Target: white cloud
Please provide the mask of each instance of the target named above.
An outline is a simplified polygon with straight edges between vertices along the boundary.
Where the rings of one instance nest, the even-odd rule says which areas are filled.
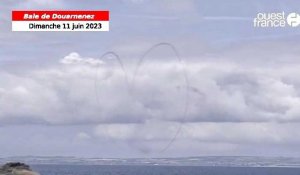
[[[294,75],[298,74],[299,66],[283,67],[275,70],[264,68],[249,67],[245,68],[241,64],[220,61],[210,62],[196,62],[186,65],[186,69],[189,80],[189,100],[186,106],[186,88],[183,65],[175,61],[146,61],[137,71],[134,79],[135,65],[128,65],[126,74],[117,61],[107,61],[91,58],[85,58],[76,53],[72,53],[60,60],[63,64],[50,67],[27,70],[20,74],[0,71],[0,103],[3,107],[0,111],[0,121],[12,123],[24,118],[25,122],[33,123],[65,124],[80,123],[138,123],[153,120],[180,122],[184,121],[191,122],[267,122],[271,121],[284,122],[298,122],[300,113],[299,109],[300,103],[299,93],[300,86]],[[188,107],[188,115],[184,114],[185,108]]]
[[[63,58],[60,62],[64,64],[86,64],[94,66],[96,66],[104,64],[104,62],[98,59],[90,58],[82,58],[78,53],[74,52],[71,53]]]
[[[281,123],[263,122],[259,123],[247,122],[242,123],[220,122],[207,122],[185,123],[180,126],[180,123],[150,121],[143,124],[101,124],[96,127],[95,131],[95,139],[104,140],[108,142],[123,143],[127,143],[131,149],[138,150],[143,153],[152,154],[159,156],[173,154],[177,156],[182,155],[237,155],[278,155],[285,155],[294,152],[294,156],[299,154],[297,150],[295,153],[295,149],[300,142],[299,131],[299,123]],[[178,128],[181,128],[179,134],[178,132]]]
[[[185,123],[181,125],[182,131],[175,139],[183,141],[195,140],[199,142],[212,142],[236,144],[246,144],[250,143],[255,144],[297,144],[300,142],[299,135],[299,123],[274,123],[270,122],[252,123],[247,122],[243,123],[232,123],[228,122],[224,123],[204,122],[197,123]],[[170,141],[176,134],[181,124],[169,122],[161,122],[154,121],[143,124],[101,124],[96,127],[95,132],[96,136],[109,139],[118,140],[141,141],[157,141],[162,140],[166,143]],[[289,133],[294,133],[297,135],[292,135]]]
[[[173,138],[180,126],[180,124],[176,122],[172,122],[152,121],[146,121],[146,123],[142,124],[102,124],[98,125],[95,129],[95,133],[98,137],[109,138],[107,139],[126,140],[149,140],[147,141],[156,140],[164,140],[169,141],[169,139]]]

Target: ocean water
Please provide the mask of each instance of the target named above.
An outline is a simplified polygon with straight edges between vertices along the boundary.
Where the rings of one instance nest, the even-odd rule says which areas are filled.
[[[192,166],[131,166],[109,165],[35,165],[31,167],[42,175],[300,175],[300,168],[264,167],[214,167]]]

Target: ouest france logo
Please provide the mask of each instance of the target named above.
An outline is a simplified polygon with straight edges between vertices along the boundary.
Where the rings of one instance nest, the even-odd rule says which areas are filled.
[[[267,28],[272,27],[270,28],[287,27],[285,26],[294,27],[300,27],[300,15],[297,13],[293,12],[286,15],[285,12],[279,12],[277,13],[258,13],[256,17],[253,21],[254,27]]]

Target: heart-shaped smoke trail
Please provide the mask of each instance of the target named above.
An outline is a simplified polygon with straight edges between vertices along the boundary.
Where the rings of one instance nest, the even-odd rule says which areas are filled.
[[[107,52],[103,54],[100,58],[100,59],[104,61],[106,59],[110,56],[110,59],[114,58],[119,67],[123,71],[125,79],[126,86],[129,94],[134,97],[133,90],[136,85],[136,78],[139,74],[140,70],[140,68],[144,65],[148,55],[156,49],[163,47],[169,48],[175,55],[175,61],[176,61],[182,66],[183,70],[182,75],[184,79],[184,87],[185,91],[184,98],[184,105],[180,123],[181,123],[174,134],[168,142],[166,146],[165,146],[159,151],[161,152],[165,152],[174,142],[178,136],[182,129],[182,124],[185,120],[188,114],[189,98],[189,82],[185,66],[185,64],[179,55],[179,54],[175,46],[170,43],[162,42],[164,43],[159,43],[154,45],[145,52],[143,53],[141,57],[139,57],[138,62],[133,73],[131,81],[129,81],[128,73],[124,66],[122,59],[118,54],[112,51]],[[98,71],[96,71],[95,86],[96,93],[97,103],[99,103],[99,95],[98,91],[99,81],[101,81],[99,78]]]

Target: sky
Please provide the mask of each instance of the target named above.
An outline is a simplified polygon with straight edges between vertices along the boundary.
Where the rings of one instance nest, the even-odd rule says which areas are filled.
[[[86,1],[72,0],[13,0],[15,1],[0,1],[0,157],[15,156],[66,156],[89,157],[174,157],[197,156],[300,156],[300,59],[300,28],[253,28],[253,20],[258,13],[283,12],[300,12],[300,2],[289,0],[249,0],[245,1],[235,0],[206,0],[132,0],[102,1],[92,0]],[[11,10],[110,10],[110,32],[11,32]],[[115,54],[105,54],[111,51]]]

